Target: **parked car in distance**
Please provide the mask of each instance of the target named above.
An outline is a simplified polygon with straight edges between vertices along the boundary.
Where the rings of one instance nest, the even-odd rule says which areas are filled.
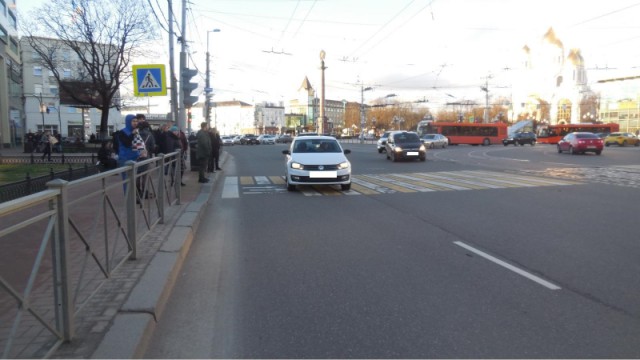
[[[418,159],[425,162],[426,158],[426,147],[416,132],[404,131],[395,131],[390,133],[385,146],[386,148],[386,158],[395,162],[402,159],[409,159],[411,160]]]
[[[531,132],[517,132],[512,134],[507,138],[502,141],[504,146],[511,144],[516,145],[514,146],[528,144],[532,146],[536,145],[537,139],[535,133]]]
[[[609,146],[613,144],[620,146],[625,146],[629,145],[640,146],[640,139],[631,133],[623,132],[615,132],[608,135],[604,140],[605,146]]]
[[[290,134],[283,134],[275,138],[276,143],[291,143],[293,139]]]
[[[297,136],[291,144],[289,149],[281,151],[286,156],[285,169],[287,190],[292,191],[296,190],[296,185],[340,185],[343,192],[351,189],[351,165],[345,155],[350,154],[350,150],[342,148],[340,144],[334,137],[328,136]]]
[[[385,144],[386,146],[387,139],[390,133],[390,131],[386,131],[388,132],[384,132],[380,137],[377,142],[377,149],[378,153],[383,153],[381,152],[386,151]]]
[[[252,134],[245,134],[241,136],[240,140],[240,144],[245,145],[250,145],[259,144],[259,142],[256,135]]]
[[[558,153],[562,153],[563,151],[567,151],[572,154],[583,154],[587,152],[593,152],[598,155],[600,155],[604,146],[604,140],[592,133],[588,132],[574,132],[566,135],[557,143],[557,147]]]
[[[233,141],[234,145],[238,145],[241,144],[241,140],[242,136],[240,135],[236,135],[234,136],[233,137]]]
[[[228,135],[224,135],[226,136],[221,136],[222,144],[224,146],[233,146],[234,144],[233,137]]]
[[[448,146],[448,138],[440,134],[424,134],[421,139],[425,146],[430,149],[437,148],[444,148]]]
[[[607,137],[610,133],[606,132],[601,132],[599,133],[595,133],[596,137],[597,135],[598,137],[603,139]]]
[[[257,140],[259,144],[268,144],[275,145],[275,135],[265,134],[258,136]]]

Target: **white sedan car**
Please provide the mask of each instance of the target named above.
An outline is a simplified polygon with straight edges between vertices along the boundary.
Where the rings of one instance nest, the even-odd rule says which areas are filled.
[[[440,134],[425,134],[421,138],[426,147],[430,149],[437,148],[444,148],[448,146],[448,138]]]
[[[222,145],[227,146],[233,146],[234,144],[233,137],[231,136],[223,136],[221,137],[222,143]]]
[[[296,185],[340,185],[343,191],[348,191],[351,187],[351,165],[345,155],[352,153],[347,148],[343,150],[340,144],[334,137],[328,136],[303,136],[305,137],[295,137],[289,149],[281,152],[286,155],[286,174],[287,190],[292,191],[296,190]]]

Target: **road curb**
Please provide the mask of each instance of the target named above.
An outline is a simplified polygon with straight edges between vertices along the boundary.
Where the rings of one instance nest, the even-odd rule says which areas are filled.
[[[129,296],[114,318],[112,324],[90,358],[126,358],[130,359],[142,357],[147,349],[148,342],[152,336],[156,325],[162,314],[165,305],[172,291],[199,225],[207,206],[220,172],[216,172],[209,183],[203,184],[199,194],[196,199],[187,205],[177,220],[163,244],[151,260],[140,279],[131,292]]]

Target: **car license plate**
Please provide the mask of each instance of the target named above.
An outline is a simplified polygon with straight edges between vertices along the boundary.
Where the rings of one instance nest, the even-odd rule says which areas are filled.
[[[416,152],[411,151],[407,152],[407,155],[410,156],[418,156],[419,154],[419,152]]]
[[[311,179],[312,178],[337,178],[337,172],[335,171],[311,171],[309,175]]]
[[[587,146],[588,149],[596,149],[596,146],[595,146],[589,145],[591,146]]]

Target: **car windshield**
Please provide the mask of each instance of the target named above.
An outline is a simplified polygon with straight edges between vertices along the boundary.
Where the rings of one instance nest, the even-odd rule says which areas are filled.
[[[339,144],[335,140],[321,139],[302,139],[296,141],[293,147],[293,153],[340,153],[341,151]]]
[[[437,137],[434,135],[425,135],[424,134],[423,139],[434,139]]]
[[[394,139],[396,143],[413,143],[418,142],[420,141],[418,136],[416,135],[418,134],[410,133],[400,133],[402,134],[398,134],[394,135]]]

